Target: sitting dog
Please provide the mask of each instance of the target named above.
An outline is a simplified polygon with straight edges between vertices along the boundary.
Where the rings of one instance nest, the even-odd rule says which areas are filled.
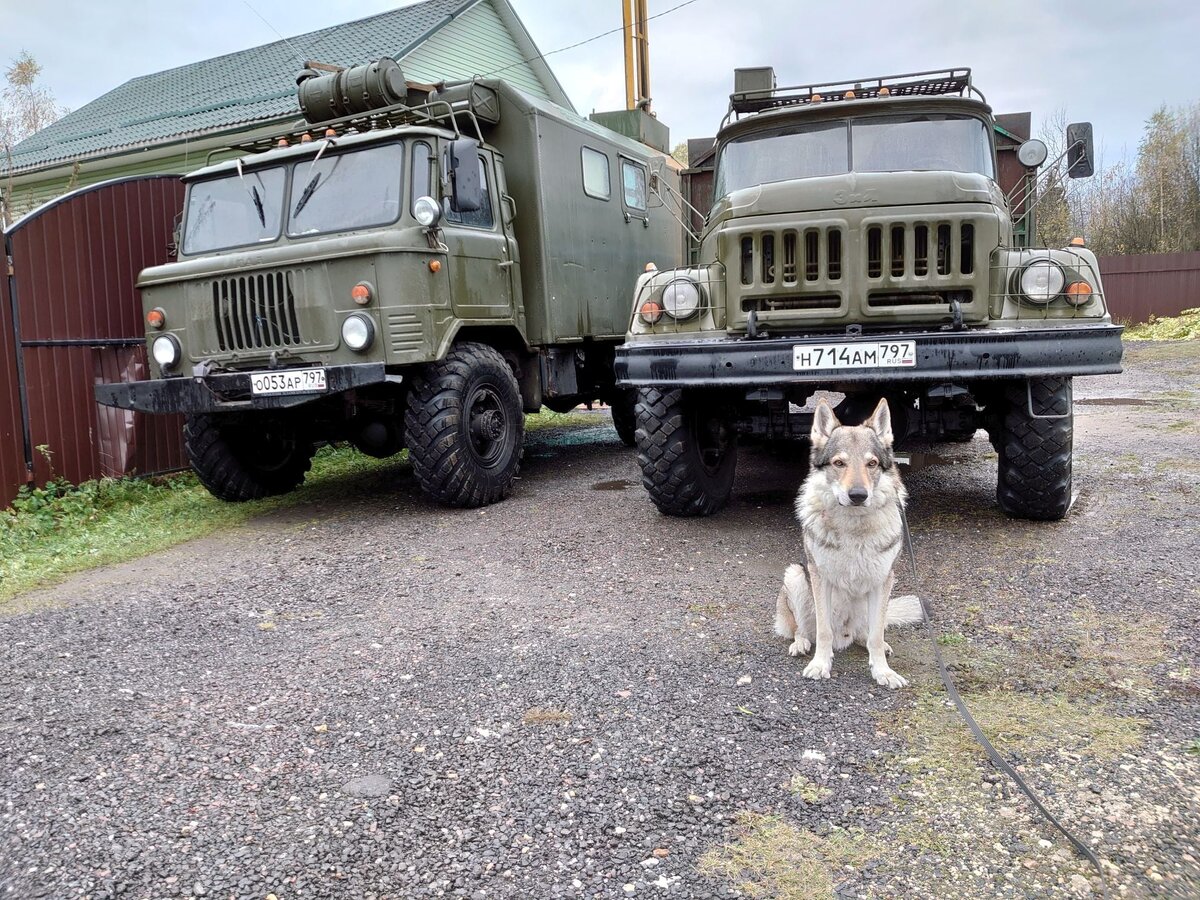
[[[788,651],[792,657],[807,653],[815,642],[815,651],[803,674],[810,679],[830,678],[833,650],[842,650],[854,642],[867,646],[872,677],[881,685],[895,690],[908,682],[888,665],[887,655],[892,650],[884,640],[885,625],[922,622],[922,610],[917,596],[889,597],[894,581],[893,565],[900,552],[903,538],[901,511],[907,494],[894,462],[891,417],[886,400],[881,400],[872,414],[861,426],[843,426],[826,401],[820,400],[816,409],[811,434],[811,470],[796,499],[795,510],[802,527],[807,564],[788,567],[778,596],[775,624],[776,633],[793,641]]]

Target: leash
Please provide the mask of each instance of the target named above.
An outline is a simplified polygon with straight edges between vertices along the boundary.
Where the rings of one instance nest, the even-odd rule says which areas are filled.
[[[979,745],[983,748],[992,764],[1010,777],[1031,802],[1044,819],[1052,825],[1067,838],[1079,855],[1090,862],[1100,877],[1102,895],[1109,896],[1108,884],[1099,860],[1093,851],[1062,824],[1054,814],[1048,810],[1039,797],[1010,763],[1001,756],[986,736],[961,697],[946,666],[936,639],[923,593],[920,589],[913,544],[904,506],[900,505],[903,529],[913,574],[914,583],[922,613],[924,624],[930,625],[929,636],[942,681],[948,695]]]

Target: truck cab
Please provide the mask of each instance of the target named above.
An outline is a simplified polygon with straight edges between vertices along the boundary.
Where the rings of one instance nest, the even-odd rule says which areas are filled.
[[[966,68],[778,89],[771,70],[740,70],[716,146],[715,201],[705,223],[696,265],[642,275],[637,283],[627,342],[617,354],[618,381],[638,390],[639,452],[650,496],[665,513],[706,515],[723,507],[731,492],[738,440],[806,435],[809,419],[797,411],[817,389],[845,394],[838,416],[844,422],[861,421],[881,397],[887,397],[899,439],[963,440],[985,427],[999,451],[998,502],[1010,515],[1059,519],[1071,503],[1071,378],[1120,371],[1120,328],[1110,322],[1095,257],[1080,240],[1063,249],[1018,246],[1010,202],[997,185],[993,114]],[[1069,173],[1090,174],[1090,126],[1071,126]]]

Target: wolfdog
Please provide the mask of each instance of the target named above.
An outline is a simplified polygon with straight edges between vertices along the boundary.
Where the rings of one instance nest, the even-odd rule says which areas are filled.
[[[791,656],[806,654],[815,642],[814,655],[802,674],[809,679],[829,679],[833,652],[856,642],[867,647],[872,677],[881,685],[895,690],[908,684],[886,661],[891,647],[884,641],[885,625],[920,623],[923,612],[916,596],[890,597],[894,581],[893,565],[900,552],[903,534],[901,511],[907,495],[894,460],[890,409],[883,399],[862,426],[843,426],[823,398],[816,408],[811,435],[810,471],[796,499],[795,512],[802,525],[806,564],[788,566],[777,600],[775,631],[792,641],[788,651]]]

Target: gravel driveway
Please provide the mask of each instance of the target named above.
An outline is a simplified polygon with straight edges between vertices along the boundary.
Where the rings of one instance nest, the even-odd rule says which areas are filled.
[[[312,489],[313,501],[136,563],[99,570],[0,608],[0,897],[367,897],[1085,896],[1100,884],[986,762],[944,700],[923,628],[888,632],[910,689],[888,693],[871,682],[862,650],[838,655],[830,682],[810,683],[770,627],[780,574],[801,547],[789,503],[805,471],[799,452],[746,452],[732,506],[716,518],[680,521],[660,517],[641,490],[634,458],[599,413],[595,427],[533,435],[515,496],[484,511],[447,511],[425,503],[405,466]],[[1125,896],[1196,896],[1200,887],[1200,664],[1193,639],[1199,628],[1200,344],[1131,345],[1125,375],[1077,381],[1076,507],[1062,524],[1009,521],[993,503],[994,456],[982,432],[970,444],[937,446],[906,473],[922,586],[965,697],[996,742],[1069,825],[1104,857],[1111,883]],[[904,570],[896,590],[914,589]]]

